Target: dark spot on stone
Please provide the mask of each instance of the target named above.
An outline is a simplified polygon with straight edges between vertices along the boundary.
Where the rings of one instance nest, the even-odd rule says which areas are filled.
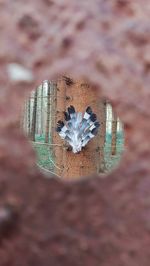
[[[120,7],[124,7],[128,5],[129,1],[127,0],[117,0],[116,3],[116,5]]]
[[[146,62],[144,66],[145,73],[148,74],[150,71],[150,62]]]
[[[42,1],[47,5],[50,6],[54,5],[54,2],[51,0],[46,0]]]
[[[18,219],[18,212],[15,206],[12,206],[9,204],[4,205],[6,206],[0,207],[0,237],[5,237],[9,236],[12,232],[13,230],[16,226]]]
[[[78,21],[76,25],[76,29],[78,30],[82,30],[84,28],[85,24],[85,20],[80,20],[82,21]]]
[[[62,47],[66,49],[70,47],[72,45],[72,41],[73,42],[71,37],[65,37],[62,41]]]
[[[21,30],[22,31],[23,31],[32,39],[36,39],[40,37],[41,33],[39,27],[39,23],[31,16],[27,14],[25,15],[19,20],[18,25]]]

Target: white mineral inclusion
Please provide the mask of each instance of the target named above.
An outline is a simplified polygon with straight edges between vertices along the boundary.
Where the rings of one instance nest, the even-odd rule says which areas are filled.
[[[34,78],[32,71],[29,70],[23,66],[19,64],[15,63],[9,63],[7,69],[9,77],[12,81],[19,82],[31,82],[35,79]]]

